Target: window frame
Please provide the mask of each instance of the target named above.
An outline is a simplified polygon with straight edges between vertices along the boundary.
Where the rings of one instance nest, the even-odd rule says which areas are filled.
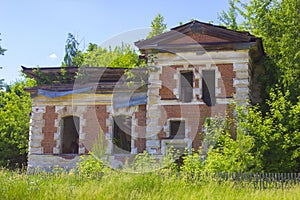
[[[183,69],[178,70],[179,81],[178,96],[179,101],[185,103],[189,103],[193,101],[195,97],[194,96],[194,88],[195,74],[193,69],[186,68],[188,69],[183,68]],[[192,77],[192,80],[190,84],[191,88],[189,89],[191,94],[191,96],[189,100],[187,101],[185,101],[185,97],[187,96],[188,91],[184,90],[183,89],[183,82],[182,84],[183,77],[185,73],[191,73]],[[186,92],[183,92],[184,91]]]

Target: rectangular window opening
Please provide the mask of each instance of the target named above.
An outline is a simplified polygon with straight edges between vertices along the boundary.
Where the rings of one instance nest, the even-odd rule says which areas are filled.
[[[64,154],[78,154],[79,146],[79,128],[80,130],[79,123],[79,117],[73,116],[63,117],[61,124],[62,128],[61,127],[62,133],[62,141],[61,147],[62,145],[61,153]]]
[[[113,153],[120,154],[130,154],[131,152],[131,117],[125,116],[124,115],[120,116],[114,117],[113,136]]]
[[[173,121],[174,120],[170,121],[170,138],[180,139],[184,139],[185,137],[185,121],[181,120],[175,120]]]
[[[182,71],[180,74],[180,96],[179,94],[180,101],[185,102],[191,102],[193,98],[193,72],[191,71]]]
[[[203,70],[202,73],[202,98],[205,103],[209,106],[214,106],[216,102],[215,93],[215,70]]]

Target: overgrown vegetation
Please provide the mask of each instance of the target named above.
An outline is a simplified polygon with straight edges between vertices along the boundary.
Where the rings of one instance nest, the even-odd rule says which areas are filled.
[[[69,32],[65,47],[65,55],[63,63],[62,61],[62,66],[73,66],[82,67],[80,66],[89,67],[110,67],[133,68],[143,66],[145,66],[145,59],[139,59],[139,53],[134,50],[129,44],[125,44],[123,43],[113,48],[109,47],[108,48],[99,46],[93,43],[90,43],[85,51],[80,50],[79,47],[80,44],[74,36],[74,35]],[[164,17],[160,14],[157,14],[151,23],[151,30],[148,35],[147,38],[153,37],[166,31],[167,29],[167,25],[164,21]]]
[[[167,25],[164,21],[164,17],[160,14],[157,14],[153,20],[151,22],[151,30],[148,35],[147,38],[148,39],[160,34],[164,33],[167,29]]]
[[[262,104],[247,108],[246,112],[240,112],[239,122],[249,136],[253,137],[253,146],[250,151],[258,162],[256,168],[266,171],[286,172],[291,171],[300,171],[300,136],[299,117],[300,81],[299,77],[300,73],[300,56],[299,52],[300,40],[299,34],[300,22],[300,1],[296,0],[251,0],[247,2],[236,0],[229,0],[230,8],[227,12],[221,12],[220,21],[225,25],[234,29],[250,31],[253,35],[262,38],[264,48],[266,55],[263,61],[263,65],[266,73],[262,78],[262,84],[265,88],[263,93],[264,101]],[[240,23],[237,19],[238,16],[242,19]]]
[[[22,167],[22,165],[26,165],[27,160],[29,129],[29,123],[31,108],[31,101],[29,93],[24,91],[24,87],[28,86],[32,86],[35,84],[30,79],[26,82],[17,82],[11,85],[6,85],[5,90],[0,91],[0,153],[0,166],[13,167]]]
[[[138,54],[130,45],[126,44],[122,44],[121,46],[117,46],[114,48],[107,48],[98,46],[94,44],[89,44],[89,46],[87,52],[83,53],[83,61],[81,66],[94,67],[112,67],[133,68],[139,66],[141,61],[139,60],[139,56]]]
[[[265,95],[267,97],[272,88],[274,89],[275,84],[278,84],[280,89],[284,94],[289,91],[290,95],[288,97],[294,105],[297,101],[300,94],[300,81],[299,77],[300,73],[300,55],[299,51],[300,41],[300,35],[299,31],[300,25],[300,0],[251,0],[247,2],[239,0],[229,0],[230,8],[227,12],[222,12],[219,18],[220,18],[221,23],[231,28],[248,31],[254,35],[262,38],[264,49],[267,55],[263,64],[266,70],[266,77],[264,77],[264,85],[266,86]]]
[[[205,170],[219,172],[217,171],[237,172],[241,171],[288,172],[300,172],[300,128],[299,123],[300,103],[293,105],[288,97],[288,93],[284,94],[279,90],[273,89],[270,94],[270,98],[267,102],[267,106],[269,107],[269,111],[264,114],[259,110],[259,106],[237,107],[236,113],[237,117],[236,125],[237,139],[231,137],[232,131],[226,125],[228,119],[220,126],[211,126],[207,133],[217,137],[215,144],[209,147]]]
[[[205,143],[210,144],[206,157],[203,157],[203,152],[186,155],[183,161],[184,165],[178,170],[195,173],[201,171],[254,171],[277,172],[300,172],[300,127],[299,123],[300,109],[299,97],[300,89],[299,75],[300,71],[300,56],[299,52],[300,40],[299,30],[300,24],[300,2],[296,0],[252,0],[247,3],[237,0],[230,0],[230,10],[221,14],[221,21],[226,25],[234,29],[245,30],[249,31],[255,35],[262,38],[266,54],[264,61],[267,76],[264,77],[266,99],[263,105],[237,109],[237,116],[236,129],[237,137],[233,139],[231,130],[227,123],[231,123],[226,120],[219,126],[212,126],[206,134]],[[26,158],[29,124],[29,115],[31,106],[29,95],[23,91],[25,83],[16,83],[0,92],[0,166],[11,166],[17,163],[20,165],[26,162]],[[95,44],[90,44],[86,52],[78,51],[78,44],[73,35],[69,35],[66,47],[66,57],[64,66],[104,66],[133,68],[141,65],[138,55],[129,45],[124,45],[110,49],[100,47]],[[165,25],[160,15],[153,23],[153,28],[164,31]],[[239,24],[236,18],[239,14],[243,18],[243,22]],[[147,159],[153,161],[150,155],[146,155],[139,160]],[[137,162],[135,168],[141,168],[144,163]],[[0,47],[0,55],[6,50]],[[213,138],[212,142],[207,140]]]
[[[255,189],[253,185],[242,184],[229,181],[224,181],[220,182],[216,179],[203,176],[199,179],[184,178],[187,176],[182,176],[166,173],[156,173],[158,172],[132,174],[106,169],[104,169],[104,173],[100,176],[89,177],[79,175],[75,171],[55,173],[43,173],[29,174],[17,172],[12,172],[4,169],[0,169],[0,199],[152,199],[239,199],[295,199],[299,195],[300,189],[296,186],[292,186],[288,189],[269,189],[261,190]]]

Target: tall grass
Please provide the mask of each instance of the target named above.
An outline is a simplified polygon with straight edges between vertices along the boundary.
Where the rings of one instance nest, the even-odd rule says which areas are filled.
[[[9,171],[5,169],[0,169],[0,199],[94,199],[223,199],[300,199],[300,187],[296,186],[292,188],[284,190],[278,189],[258,190],[251,187],[245,187],[241,185],[230,182],[224,182],[220,183],[209,179],[200,180],[196,181],[170,174],[164,174],[155,172],[149,173],[132,174],[105,169],[104,175],[100,176],[89,177],[79,175],[73,172],[45,173],[38,173],[29,175],[23,172]]]

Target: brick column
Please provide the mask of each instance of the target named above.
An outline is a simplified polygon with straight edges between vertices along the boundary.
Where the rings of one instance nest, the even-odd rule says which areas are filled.
[[[41,143],[43,148],[43,153],[46,154],[52,154],[53,152],[53,147],[57,146],[56,145],[56,143],[54,140],[54,135],[57,131],[57,129],[55,126],[55,120],[56,120],[58,116],[56,112],[55,111],[55,106],[46,106],[46,110],[44,114],[43,115],[43,119],[45,120],[45,124],[43,128],[42,129],[43,135],[44,133],[44,138]]]

